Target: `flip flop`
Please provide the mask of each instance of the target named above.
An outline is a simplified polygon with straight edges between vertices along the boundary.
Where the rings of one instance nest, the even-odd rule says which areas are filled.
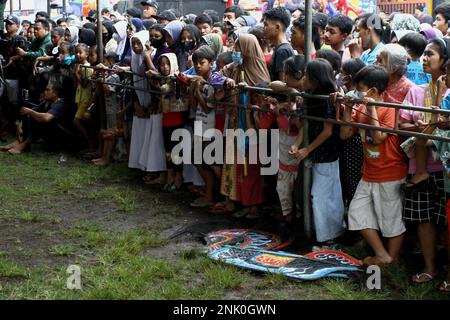
[[[433,280],[434,278],[431,274],[427,273],[421,273],[413,276],[412,281],[417,284],[421,284],[429,282]],[[424,276],[427,278],[423,281],[420,281],[420,279]]]
[[[450,283],[446,282],[448,281],[443,281],[443,282],[439,288],[439,291],[444,292],[450,292]]]

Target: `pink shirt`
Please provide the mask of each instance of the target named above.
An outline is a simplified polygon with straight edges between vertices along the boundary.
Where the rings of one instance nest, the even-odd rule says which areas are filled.
[[[415,86],[410,89],[405,98],[403,104],[415,106],[425,106],[425,97],[426,91],[428,84],[423,85]],[[399,111],[399,118],[402,120],[412,124],[416,123],[419,118],[419,111],[405,110],[403,109]],[[427,170],[429,172],[435,172],[442,171],[442,166],[441,162],[435,161],[430,148],[428,153]],[[410,158],[409,165],[409,173],[414,174],[416,170],[416,163],[415,158]],[[450,94],[450,90],[447,90],[446,95]]]

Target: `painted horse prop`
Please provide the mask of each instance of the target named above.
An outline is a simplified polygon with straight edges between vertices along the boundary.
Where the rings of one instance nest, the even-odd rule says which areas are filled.
[[[223,230],[210,233],[206,236],[206,240],[209,251],[208,256],[213,259],[247,269],[271,273],[282,274],[292,279],[301,280],[314,280],[326,277],[351,278],[355,273],[359,273],[363,271],[362,264],[359,260],[341,251],[329,250],[314,252],[304,255],[300,255],[279,251],[273,251],[289,245],[292,241],[283,243],[279,237],[270,233],[256,230],[238,229]]]

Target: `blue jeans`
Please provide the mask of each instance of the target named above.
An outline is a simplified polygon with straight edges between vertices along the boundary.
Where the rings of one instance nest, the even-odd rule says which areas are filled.
[[[334,162],[328,163],[314,163],[312,170],[312,187],[311,191],[313,215],[317,241],[323,242],[335,239],[345,232],[344,221],[344,207],[340,180],[339,167],[339,159]]]

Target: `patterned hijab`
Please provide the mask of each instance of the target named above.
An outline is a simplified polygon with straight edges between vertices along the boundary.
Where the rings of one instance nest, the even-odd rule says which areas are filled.
[[[223,71],[223,75],[232,79],[239,83],[241,79],[241,71],[244,71],[244,79],[251,87],[262,82],[270,82],[270,77],[265,60],[265,57],[256,37],[251,34],[241,34],[238,39],[235,45],[235,48],[239,48],[243,59],[243,64],[239,65],[235,63],[232,63],[224,67]]]
[[[222,39],[219,35],[215,33],[211,33],[202,37],[206,42],[208,46],[212,48],[216,55],[216,57],[221,53],[223,52],[223,46]]]

